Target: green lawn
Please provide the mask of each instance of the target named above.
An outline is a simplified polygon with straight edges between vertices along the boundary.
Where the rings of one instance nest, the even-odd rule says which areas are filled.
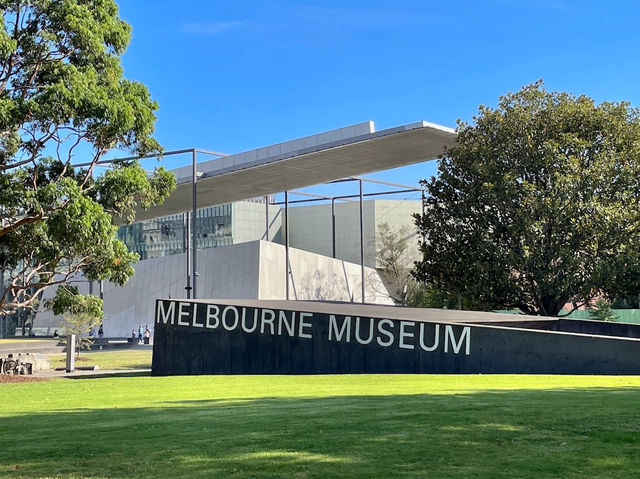
[[[151,368],[152,350],[138,350],[126,349],[118,350],[114,350],[102,352],[86,351],[81,351],[79,359],[76,359],[76,366],[85,366],[98,365],[99,369],[106,370],[147,369]],[[50,364],[51,368],[66,367],[66,354],[49,354]]]
[[[640,377],[340,375],[334,376],[255,376],[133,377],[63,380],[36,383],[0,385],[0,477],[184,478],[295,477],[524,478],[640,478]]]

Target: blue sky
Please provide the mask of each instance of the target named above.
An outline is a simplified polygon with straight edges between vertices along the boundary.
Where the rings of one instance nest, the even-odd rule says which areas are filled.
[[[234,153],[367,120],[375,121],[377,129],[423,120],[454,127],[458,118],[470,122],[480,104],[495,106],[498,96],[541,78],[549,89],[585,94],[600,102],[626,100],[640,106],[640,6],[634,1],[502,0],[471,1],[297,1],[133,0],[119,0],[120,15],[134,27],[131,44],[123,59],[126,77],[144,82],[160,105],[155,136],[167,150],[194,147]],[[434,173],[434,166],[421,165],[378,177],[411,184]]]

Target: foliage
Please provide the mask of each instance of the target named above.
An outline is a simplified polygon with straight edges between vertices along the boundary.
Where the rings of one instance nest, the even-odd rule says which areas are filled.
[[[105,174],[94,179],[94,167],[113,149],[127,150],[134,155],[160,154],[161,148],[152,136],[157,105],[142,84],[124,79],[120,59],[130,40],[130,27],[118,17],[117,7],[113,0],[0,0],[0,270],[8,275],[8,286],[0,298],[0,314],[13,312],[22,307],[32,307],[39,294],[49,286],[62,283],[79,271],[89,280],[105,279],[121,285],[131,276],[137,256],[117,240],[112,215],[132,221],[136,207],[146,208],[164,200],[175,186],[175,177],[159,167],[150,178],[136,161],[121,161]]]
[[[607,321],[616,321],[617,317],[615,313],[612,309],[611,303],[603,299],[598,299],[596,302],[596,309],[589,309],[589,314],[590,318],[594,320]]]
[[[87,333],[101,324],[103,316],[102,304],[104,302],[99,298],[93,295],[80,295],[76,287],[65,285],[58,287],[54,297],[45,301],[45,307],[51,309],[55,315],[62,315],[63,317],[59,325],[62,335],[68,337],[73,334],[76,336],[76,347],[78,354],[81,349],[89,349],[93,342],[93,338],[87,337]]]
[[[378,264],[378,271],[390,294],[395,303],[405,305],[407,297],[410,293],[409,289],[416,284],[410,281],[410,273],[412,266],[412,261],[409,250],[409,240],[413,239],[415,235],[408,227],[404,226],[398,229],[394,229],[387,223],[384,222],[377,225],[376,234],[376,256]]]
[[[0,456],[0,469],[9,478],[65,477],[170,478],[390,478],[413,477],[436,478],[615,478],[626,479],[640,476],[640,380],[637,376],[421,375],[208,376],[140,377],[114,377],[2,385]],[[37,444],[37,453],[30,447],[16,447],[16,437],[24,444]]]
[[[460,295],[448,295],[439,290],[432,284],[421,283],[412,278],[410,281],[413,285],[406,299],[406,305],[413,307],[447,309],[472,309],[472,305],[466,303]]]
[[[438,177],[421,181],[429,192],[425,215],[416,217],[417,227],[427,240],[421,245],[423,259],[416,265],[414,276],[448,295],[459,295],[476,309],[504,309],[519,308],[525,313],[556,316],[567,302],[573,302],[575,307],[589,303],[596,296],[608,299],[636,295],[640,281],[640,207],[640,120],[638,111],[625,102],[595,104],[590,98],[557,92],[547,92],[541,81],[500,98],[497,108],[480,107],[472,125],[460,121],[457,130],[457,144],[440,157]]]
[[[440,291],[433,284],[425,284],[415,280],[411,274],[415,258],[410,249],[411,243],[416,237],[416,233],[406,226],[394,229],[388,223],[384,222],[377,225],[376,236],[376,253],[378,264],[378,272],[394,302],[400,305],[412,307],[429,308],[460,309],[462,305],[460,295],[448,295]]]

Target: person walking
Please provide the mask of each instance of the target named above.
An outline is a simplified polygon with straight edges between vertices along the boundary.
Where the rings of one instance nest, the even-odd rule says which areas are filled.
[[[139,325],[138,332],[138,344],[142,344],[143,342],[143,338],[144,330],[141,325]]]

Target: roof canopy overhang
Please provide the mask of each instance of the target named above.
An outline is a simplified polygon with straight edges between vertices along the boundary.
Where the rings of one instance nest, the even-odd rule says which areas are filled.
[[[372,121],[335,130],[197,164],[197,207],[211,206],[248,199],[323,183],[351,176],[355,176],[427,161],[435,158],[455,143],[455,133],[453,129],[425,122],[420,122],[375,132]],[[193,205],[192,166],[172,170],[179,180],[176,189],[164,203],[137,213],[136,221],[171,215],[190,210]]]

